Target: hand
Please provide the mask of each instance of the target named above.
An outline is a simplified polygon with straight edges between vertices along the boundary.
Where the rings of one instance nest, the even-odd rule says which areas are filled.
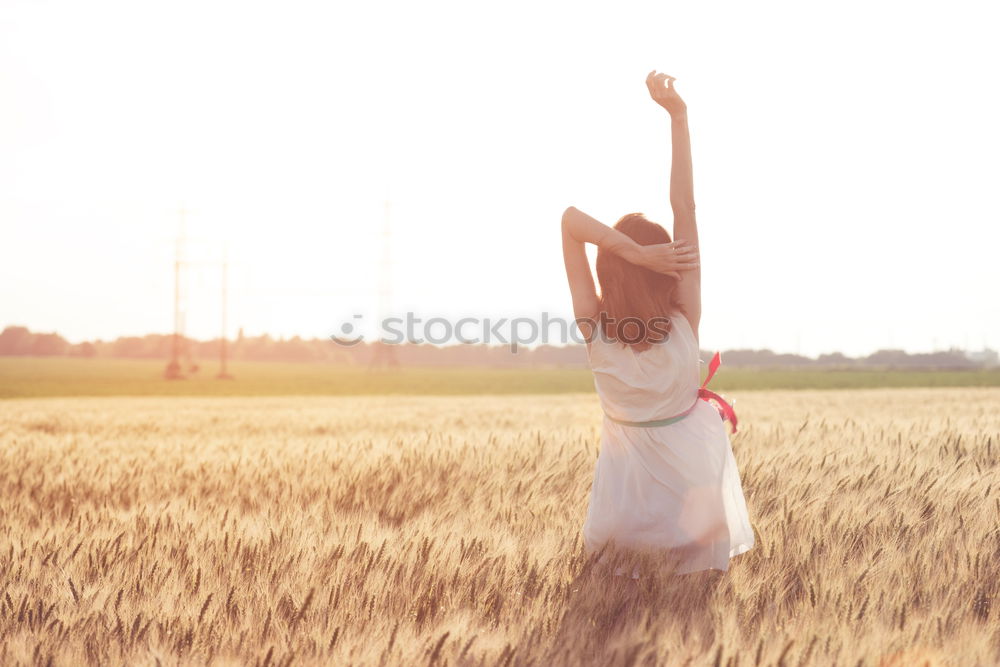
[[[641,246],[633,264],[682,280],[680,272],[699,268],[700,260],[697,247],[685,241],[673,242]]]
[[[672,117],[684,116],[687,110],[686,105],[673,86],[674,77],[653,70],[647,75],[646,82],[650,95],[654,101],[669,112]]]

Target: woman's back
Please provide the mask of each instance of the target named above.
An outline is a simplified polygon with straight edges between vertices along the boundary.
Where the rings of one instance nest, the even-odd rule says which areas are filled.
[[[670,316],[671,327],[667,339],[639,352],[629,346],[607,340],[598,333],[588,347],[588,355],[596,387],[605,413],[616,419],[638,422],[667,418],[681,413],[690,408],[697,398],[699,382],[699,350],[693,331],[683,314],[676,312]]]

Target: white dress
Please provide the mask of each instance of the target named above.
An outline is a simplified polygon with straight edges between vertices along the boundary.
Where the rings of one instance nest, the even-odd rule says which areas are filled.
[[[728,570],[729,559],[752,548],[754,536],[727,428],[715,406],[699,398],[699,347],[688,320],[680,313],[672,315],[669,338],[641,352],[595,335],[588,347],[588,356],[605,417],[583,533],[586,552],[590,555],[612,539],[616,546],[666,548],[678,574],[709,569]],[[694,409],[685,418],[664,426],[646,427],[621,425],[607,416],[635,423],[669,418],[687,410],[695,403]]]

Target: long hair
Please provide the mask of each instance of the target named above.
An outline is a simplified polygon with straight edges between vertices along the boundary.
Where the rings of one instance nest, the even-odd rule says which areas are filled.
[[[596,270],[600,288],[600,326],[607,337],[641,351],[669,336],[670,324],[668,317],[679,309],[676,291],[677,282],[675,278],[632,264],[612,252],[598,249]],[[628,213],[613,226],[642,246],[671,242],[670,234],[660,225],[648,220],[643,213]]]

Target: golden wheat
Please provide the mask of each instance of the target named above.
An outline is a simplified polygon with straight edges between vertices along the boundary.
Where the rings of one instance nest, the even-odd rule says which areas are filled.
[[[996,609],[1000,548],[1000,389],[910,389],[744,393],[738,406],[743,428],[733,441],[758,542],[715,585],[651,572],[637,580],[607,575],[584,557],[580,532],[599,444],[600,411],[595,396],[304,398],[126,398],[11,400],[0,405],[0,664],[186,664],[504,665],[591,664],[845,665],[990,664],[1000,663],[1000,610]]]

